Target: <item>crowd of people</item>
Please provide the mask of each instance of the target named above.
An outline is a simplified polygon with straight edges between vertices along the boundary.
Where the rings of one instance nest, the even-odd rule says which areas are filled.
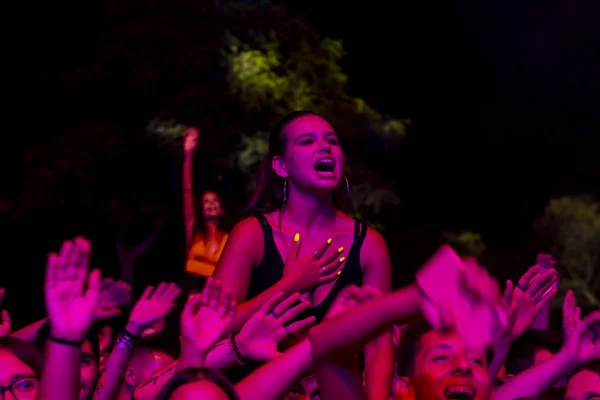
[[[193,156],[200,139],[198,130],[190,129],[184,138],[183,207],[188,258],[182,283],[159,282],[146,288],[137,300],[126,282],[101,277],[100,271],[89,268],[93,243],[81,237],[65,241],[59,250],[48,255],[44,288],[47,317],[12,332],[8,312],[2,311],[0,330],[0,394],[2,399],[41,400],[254,399],[258,400],[303,399],[435,400],[448,399],[483,400],[547,399],[600,400],[600,309],[582,316],[573,291],[564,296],[562,332],[552,332],[543,316],[558,291],[559,274],[548,259],[526,270],[516,283],[507,280],[503,289],[475,259],[460,257],[451,247],[443,246],[422,266],[411,285],[392,291],[392,268],[385,239],[365,222],[344,213],[351,187],[344,173],[344,155],[334,128],[322,117],[309,111],[291,112],[274,127],[256,192],[251,200],[248,215],[227,234],[218,223],[223,210],[218,193],[205,191],[196,203],[193,192]]]

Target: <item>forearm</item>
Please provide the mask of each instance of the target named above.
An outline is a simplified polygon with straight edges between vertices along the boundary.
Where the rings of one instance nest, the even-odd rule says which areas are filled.
[[[193,180],[192,175],[193,159],[191,155],[185,155],[183,166],[182,180],[183,200],[183,213],[186,236],[186,244],[189,245],[192,239],[195,222],[194,195],[193,190]]]
[[[365,359],[366,394],[368,400],[388,400],[392,385],[394,361],[393,341],[391,332],[386,332],[367,344],[364,349]]]
[[[49,339],[47,346],[47,351],[40,384],[40,390],[38,396],[39,400],[79,400],[80,376],[81,346],[76,345],[57,343]]]
[[[162,388],[171,378],[176,373],[179,363],[179,359],[166,367],[158,371],[154,374],[137,388],[135,390],[133,396],[133,400],[154,400]]]
[[[280,399],[295,382],[312,367],[312,363],[310,343],[306,338],[288,350],[278,357],[263,365],[238,383],[235,388],[241,400],[251,400],[255,399],[270,400],[275,400]]]
[[[239,332],[243,326],[254,314],[260,310],[263,305],[275,295],[281,292],[285,293],[282,298],[286,298],[295,293],[294,288],[283,280],[280,281],[252,299],[244,302],[237,305],[236,315],[232,323],[229,327],[226,333]]]
[[[207,355],[205,363],[206,368],[223,370],[227,369],[236,365],[236,361],[230,348],[228,344],[228,339],[225,339],[217,344],[211,349]]]
[[[512,400],[518,398],[536,398],[541,395],[544,391],[551,387],[553,383],[569,373],[572,369],[576,367],[571,358],[560,352],[547,361],[526,370],[495,390],[494,396],[494,400]]]
[[[421,312],[421,296],[416,285],[414,284],[396,291],[381,296],[362,304],[358,305],[350,310],[325,321],[311,329],[309,335],[312,346],[313,357],[316,359],[346,348],[358,350],[371,340],[380,335],[395,323],[399,323]]]
[[[508,354],[513,341],[508,338],[503,338],[496,341],[493,345],[493,358],[491,363],[489,367],[489,373],[492,380],[496,378],[505,361]]]

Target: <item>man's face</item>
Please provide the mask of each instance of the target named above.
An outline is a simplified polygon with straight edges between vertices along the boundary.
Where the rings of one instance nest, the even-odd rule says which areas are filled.
[[[492,383],[488,371],[488,365],[485,352],[469,350],[455,332],[443,334],[432,330],[423,335],[419,340],[411,382],[417,400],[439,400],[454,399],[477,400],[489,400],[492,388]]]
[[[80,386],[80,400],[90,400],[93,396],[99,373],[99,362],[94,355],[92,344],[87,340],[85,340],[82,349],[80,369],[80,375],[81,379]]]

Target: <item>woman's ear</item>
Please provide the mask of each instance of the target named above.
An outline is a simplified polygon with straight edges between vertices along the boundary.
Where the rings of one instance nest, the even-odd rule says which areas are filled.
[[[285,179],[288,177],[287,169],[286,168],[285,163],[281,157],[279,156],[274,156],[272,160],[272,167],[274,171],[280,178]]]

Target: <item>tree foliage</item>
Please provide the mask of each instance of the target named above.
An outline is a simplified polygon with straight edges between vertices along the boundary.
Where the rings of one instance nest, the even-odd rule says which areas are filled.
[[[574,290],[580,299],[589,306],[600,307],[600,204],[589,197],[578,197],[566,196],[551,200],[546,208],[544,215],[536,222],[535,232],[546,244],[559,261],[559,267],[564,271],[561,280],[561,290]]]

